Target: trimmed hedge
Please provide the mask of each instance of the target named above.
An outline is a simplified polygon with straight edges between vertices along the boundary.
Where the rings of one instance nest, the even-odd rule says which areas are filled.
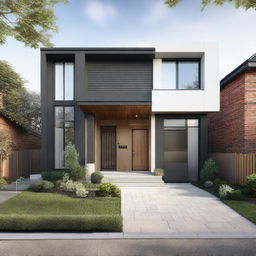
[[[59,170],[60,171],[45,171],[41,173],[43,180],[54,181],[61,180],[67,171],[63,171]]]
[[[122,216],[116,215],[58,215],[0,215],[0,231],[82,231],[114,232],[118,232],[122,231]]]

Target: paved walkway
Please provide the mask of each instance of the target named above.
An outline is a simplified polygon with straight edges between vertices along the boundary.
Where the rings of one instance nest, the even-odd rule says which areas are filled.
[[[17,195],[17,193],[21,193],[19,192],[16,193],[15,191],[0,191],[0,203],[1,203]]]
[[[190,233],[219,234],[256,233],[256,225],[244,218],[227,206],[214,196],[190,184],[165,184],[164,187],[122,187],[122,207],[123,223],[124,227],[123,231],[126,233],[164,233],[183,234]]]

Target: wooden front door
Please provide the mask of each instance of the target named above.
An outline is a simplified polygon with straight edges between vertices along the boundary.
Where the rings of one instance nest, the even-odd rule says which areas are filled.
[[[143,170],[147,170],[148,168],[148,130],[146,129],[133,129],[132,132],[132,169],[136,171]]]
[[[101,169],[105,169],[114,170],[116,169],[116,127],[114,126],[101,126]]]

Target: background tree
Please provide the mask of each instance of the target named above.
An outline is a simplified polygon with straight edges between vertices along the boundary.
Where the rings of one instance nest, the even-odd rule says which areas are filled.
[[[14,37],[17,40],[22,42],[26,45],[35,48],[39,48],[40,44],[50,48],[53,45],[50,41],[51,36],[49,31],[57,32],[56,17],[53,9],[56,4],[60,2],[67,3],[67,0],[0,0],[0,44],[4,44],[8,36]]]
[[[0,177],[2,177],[2,168],[3,162],[8,156],[11,150],[12,142],[10,135],[5,131],[4,130],[0,130]]]
[[[33,92],[26,91],[25,87],[24,85],[26,81],[17,73],[14,70],[6,61],[0,61],[0,91],[3,95],[4,107],[1,112],[17,123],[25,127],[30,128],[36,131],[40,131],[41,125],[40,97],[39,95]]]
[[[236,8],[240,8],[241,7],[247,10],[252,8],[255,9],[256,9],[256,0],[201,0],[202,2],[202,9],[203,9],[209,4],[214,4],[218,6],[222,6],[225,3],[229,2],[234,3]],[[174,7],[183,0],[165,0],[165,4],[166,4],[170,7]]]

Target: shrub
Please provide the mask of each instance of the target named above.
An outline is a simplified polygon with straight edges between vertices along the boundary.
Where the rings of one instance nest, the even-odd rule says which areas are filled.
[[[86,197],[88,194],[88,192],[82,183],[76,182],[73,181],[69,179],[68,175],[64,175],[63,180],[60,182],[58,182],[58,189],[65,192],[69,192],[73,193],[78,197]]]
[[[228,194],[228,199],[235,200],[243,200],[244,198],[243,194],[242,194],[241,190],[237,189],[238,190],[233,190],[232,192]]]
[[[218,167],[216,163],[213,159],[210,158],[205,161],[202,169],[200,173],[200,179],[202,183],[203,183],[208,180],[213,180],[215,179],[218,172]]]
[[[121,196],[121,192],[119,188],[115,185],[109,182],[105,183],[102,183],[99,188],[98,195],[101,196],[106,197],[110,196],[115,197],[119,197]]]
[[[1,175],[3,171],[2,169],[3,165],[3,161],[7,158],[11,151],[12,144],[12,140],[10,134],[6,131],[1,129],[0,132],[0,173]]]
[[[0,215],[0,231],[93,231],[118,232],[122,231],[122,217],[118,215]]]
[[[79,197],[83,198],[87,196],[88,194],[88,192],[85,188],[82,183],[78,183],[75,188],[75,192],[77,197]]]
[[[154,175],[157,176],[163,176],[164,174],[164,170],[160,168],[156,168],[154,171]]]
[[[231,194],[234,190],[233,188],[228,185],[224,184],[225,185],[221,185],[219,188],[219,195],[221,199],[228,199],[230,195],[230,192]]]
[[[69,144],[66,148],[65,153],[65,160],[66,166],[69,170],[69,176],[71,180],[77,181],[84,180],[86,176],[86,172],[85,167],[81,166],[79,163],[79,155],[73,144]]]
[[[86,183],[85,181],[83,184],[85,188],[88,188],[95,189],[99,188],[100,184]]]
[[[4,189],[8,184],[6,180],[4,178],[0,178],[0,189]]]
[[[226,184],[228,184],[228,182],[222,179],[216,178],[216,180],[215,178],[213,182],[214,188],[215,186],[218,190],[220,186]]]
[[[248,176],[246,176],[246,183],[248,187],[253,195],[256,195],[256,173],[255,173],[253,174],[252,174]]]
[[[59,170],[61,171],[45,171],[41,173],[42,175],[43,180],[54,181],[56,181],[62,179],[66,172],[67,171],[63,171]]]
[[[97,172],[93,172],[91,175],[91,182],[94,184],[100,184],[104,176],[103,175],[100,171],[95,171]]]
[[[30,191],[37,192],[47,192],[54,188],[54,184],[52,182],[48,181],[38,181],[33,183],[29,186],[28,190]]]

